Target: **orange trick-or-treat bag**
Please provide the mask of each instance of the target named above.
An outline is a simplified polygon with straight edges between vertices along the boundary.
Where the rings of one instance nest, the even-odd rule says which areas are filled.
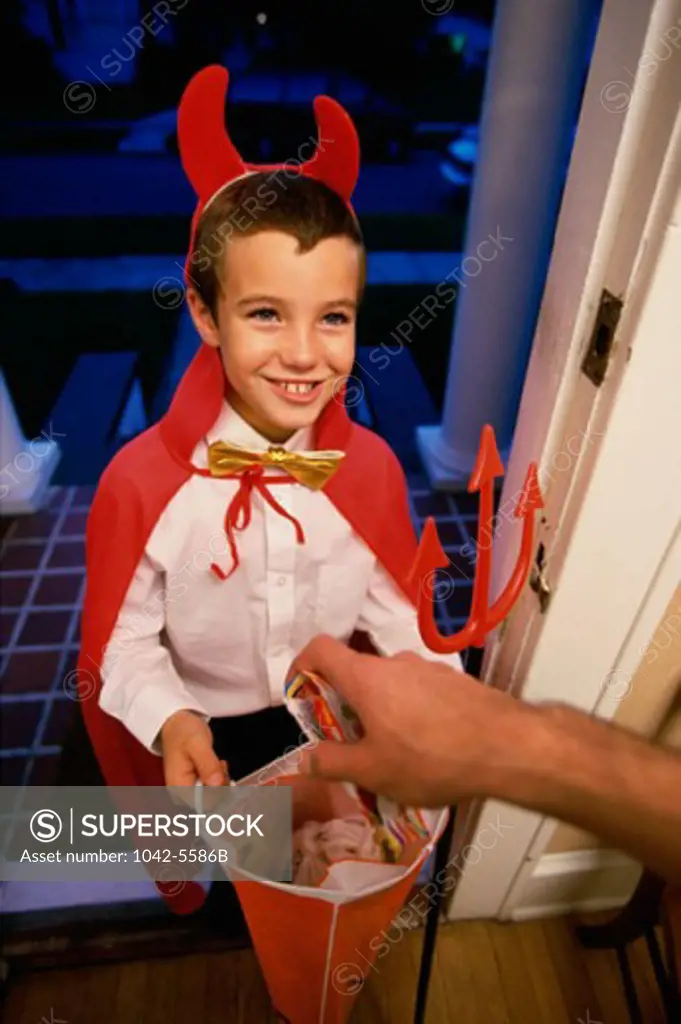
[[[348,1020],[352,1006],[381,949],[386,947],[384,932],[399,913],[446,824],[447,810],[413,812],[424,826],[419,833],[409,830],[400,850],[380,859],[335,859],[315,886],[264,879],[231,861],[225,869],[236,889],[273,1004],[280,1017],[291,1024],[343,1024]],[[299,774],[302,746],[241,781],[237,785],[291,786],[293,832],[310,822],[320,823],[369,817],[365,795],[342,783],[333,783]]]

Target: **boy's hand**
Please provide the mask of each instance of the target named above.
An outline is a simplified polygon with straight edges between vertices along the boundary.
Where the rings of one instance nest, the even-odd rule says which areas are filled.
[[[199,778],[205,786],[223,786],[228,780],[227,766],[225,762],[218,759],[213,749],[212,733],[207,723],[192,711],[182,710],[172,715],[164,724],[160,733],[160,738],[163,755],[166,786],[193,786]]]

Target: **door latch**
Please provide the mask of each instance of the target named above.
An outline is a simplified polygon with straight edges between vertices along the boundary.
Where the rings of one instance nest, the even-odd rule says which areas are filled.
[[[545,576],[545,551],[544,544],[540,543],[537,553],[536,558],[531,571],[529,582],[530,587],[538,596],[541,615],[545,613],[549,605],[552,594],[552,590]]]
[[[605,377],[613,346],[614,337],[624,303],[605,288],[602,294],[591,338],[582,363],[582,371],[597,388],[601,385]]]

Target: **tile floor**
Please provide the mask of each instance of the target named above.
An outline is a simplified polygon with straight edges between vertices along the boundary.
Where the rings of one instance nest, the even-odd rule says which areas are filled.
[[[46,508],[32,516],[16,519],[7,527],[0,556],[0,625],[1,629],[0,740],[0,783],[4,785],[51,785],[65,734],[74,710],[74,692],[68,685],[76,666],[81,602],[84,582],[84,541],[85,523],[94,488],[86,487],[52,488]]]
[[[79,642],[80,612],[84,582],[84,539],[86,518],[94,487],[52,488],[46,508],[33,516],[2,522],[4,535],[0,557],[0,785],[50,785],[54,781],[59,756],[75,706],[73,681]],[[440,573],[433,594],[439,628],[449,635],[463,625],[469,609],[473,563],[470,553],[474,548],[476,500],[473,496],[432,494],[421,478],[412,482],[411,496],[414,518],[419,534],[426,516],[435,515],[443,545],[451,560],[450,568]]]

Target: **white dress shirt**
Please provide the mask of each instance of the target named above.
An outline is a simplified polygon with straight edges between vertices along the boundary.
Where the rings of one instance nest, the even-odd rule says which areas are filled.
[[[406,649],[460,668],[459,655],[435,656],[420,639],[415,611],[373,554],[324,493],[295,482],[271,485],[270,493],[302,526],[306,540],[299,545],[293,524],[265,502],[256,489],[251,494],[252,518],[246,529],[235,533],[240,565],[230,577],[222,581],[209,567],[215,561],[225,573],[233,566],[224,526],[226,511],[240,481],[193,474],[165,507],[153,530],[129,588],[103,659],[100,707],[117,719],[148,749],[158,754],[157,736],[162,725],[174,712],[188,708],[208,718],[241,715],[283,703],[284,679],[293,659],[312,637],[323,632],[346,642],[357,629],[368,633],[376,649],[387,656]],[[208,445],[218,439],[263,452],[270,444],[226,404],[211,432],[195,449],[192,460],[197,467],[206,468]],[[311,447],[311,429],[303,429],[290,438],[284,448],[300,451]],[[285,471],[267,467],[266,474],[288,476]]]

